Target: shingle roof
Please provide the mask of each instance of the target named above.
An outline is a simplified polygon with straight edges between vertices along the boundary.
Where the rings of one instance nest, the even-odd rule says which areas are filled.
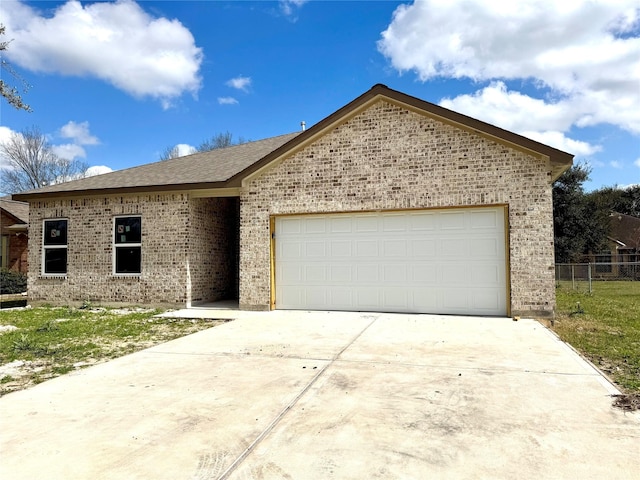
[[[11,199],[7,197],[0,197],[0,207],[6,211],[14,217],[23,223],[28,223],[29,213],[29,204],[25,202],[17,201]]]
[[[626,248],[636,249],[640,249],[640,218],[624,214],[613,212],[610,216],[610,237],[616,241],[624,244]]]
[[[45,187],[20,193],[18,196],[27,196],[54,193],[64,194],[97,193],[106,193],[110,190],[133,190],[140,191],[156,189],[161,186],[164,190],[195,188],[210,184],[210,189],[219,186],[251,165],[301,133],[297,132],[228,147],[152,163]]]
[[[307,130],[240,145],[154,163],[21,193],[13,197],[24,200],[73,195],[143,192],[148,191],[168,191],[227,188],[236,188],[288,154],[307,145],[339,124],[347,120],[380,99],[397,104],[439,120],[482,135],[504,144],[547,159],[554,180],[572,164],[573,155],[511,132],[378,84]]]

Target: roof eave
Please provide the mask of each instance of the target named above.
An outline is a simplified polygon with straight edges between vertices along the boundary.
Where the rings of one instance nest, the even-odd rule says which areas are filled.
[[[33,201],[64,198],[74,198],[114,196],[138,194],[159,193],[183,193],[199,191],[209,191],[227,188],[227,181],[222,182],[206,182],[186,184],[156,185],[108,188],[45,192],[38,192],[19,194],[15,194],[14,197],[19,197],[21,201]],[[226,191],[224,196],[233,196],[233,191]],[[210,194],[200,196],[216,196]]]

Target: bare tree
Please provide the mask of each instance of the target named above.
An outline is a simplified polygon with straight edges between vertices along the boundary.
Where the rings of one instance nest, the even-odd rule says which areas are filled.
[[[233,145],[232,137],[232,133],[228,132],[215,134],[209,139],[203,141],[197,149],[200,152],[208,151],[220,148],[225,148]],[[238,143],[242,143],[241,141]]]
[[[167,146],[161,153],[159,157],[160,162],[161,161],[168,160],[174,158],[180,157],[181,156],[179,147],[177,146]]]
[[[31,107],[24,102],[19,94],[18,88],[10,86],[4,81],[0,79],[0,95],[6,99],[8,103],[17,109],[22,109],[28,112],[32,111]],[[7,72],[16,80],[22,84],[23,90],[24,92],[28,91],[29,86],[26,82],[11,66],[4,58],[0,57],[0,69]],[[6,41],[2,41],[0,44],[0,52],[4,51],[7,49],[10,42]],[[5,26],[0,24],[0,35],[5,35]]]
[[[37,127],[30,127],[18,133],[12,133],[8,140],[0,145],[0,155],[5,159],[6,164],[0,172],[0,179],[2,183],[2,190],[6,193],[16,193],[49,185],[84,177],[88,166],[85,162],[61,158],[55,155],[50,144]]]
[[[216,149],[229,147],[230,146],[246,143],[246,140],[241,136],[235,143],[232,138],[234,136],[228,131],[224,133],[219,133],[204,141],[196,148],[196,152],[204,152]],[[164,149],[159,158],[161,161],[179,157],[182,156],[178,146],[169,146]]]

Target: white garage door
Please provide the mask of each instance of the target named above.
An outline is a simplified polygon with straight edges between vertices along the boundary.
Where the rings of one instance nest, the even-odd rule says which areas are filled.
[[[504,209],[500,207],[480,208],[292,216],[277,217],[275,223],[275,309],[289,309],[439,313],[482,315],[507,315],[507,301]]]

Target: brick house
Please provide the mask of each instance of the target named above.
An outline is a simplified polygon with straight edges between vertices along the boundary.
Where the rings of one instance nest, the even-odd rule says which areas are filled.
[[[609,218],[608,244],[606,249],[597,253],[592,253],[584,256],[581,262],[595,264],[592,274],[595,278],[610,279],[640,279],[640,218],[611,211]]]
[[[150,164],[31,191],[17,197],[30,203],[29,295],[32,300],[54,303],[88,300],[103,303],[132,303],[186,305],[222,299],[238,299],[240,309],[306,309],[449,313],[480,315],[552,315],[555,304],[551,182],[570,166],[573,156],[523,137],[377,84],[370,90],[305,131]]]
[[[29,207],[29,203],[12,200],[10,197],[0,197],[0,230],[1,238],[0,261],[0,267],[19,272],[26,273],[28,268],[27,256],[28,238],[28,227]]]

